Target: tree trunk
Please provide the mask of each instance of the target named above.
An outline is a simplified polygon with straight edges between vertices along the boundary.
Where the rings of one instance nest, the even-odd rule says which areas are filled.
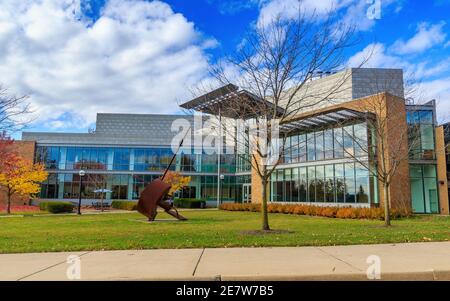
[[[8,215],[11,214],[11,193],[8,189],[7,198],[7,208],[6,210]]]
[[[268,218],[267,205],[267,187],[268,181],[264,178],[261,179],[262,187],[262,200],[261,204],[262,224],[262,230],[264,231],[268,231],[270,230]]]
[[[389,189],[389,185],[385,183],[383,183],[384,204],[385,214],[385,226],[391,226],[390,215],[390,202]]]

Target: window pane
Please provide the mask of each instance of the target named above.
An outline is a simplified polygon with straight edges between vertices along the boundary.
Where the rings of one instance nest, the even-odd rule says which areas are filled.
[[[306,162],[307,160],[307,148],[306,139],[306,135],[302,134],[304,135],[299,135],[299,161],[302,162]]]
[[[356,180],[357,198],[357,202],[360,203],[369,203],[369,177],[357,177]]]
[[[367,127],[365,123],[361,124],[358,124],[354,125],[354,136],[355,152],[355,156],[367,156],[368,154],[368,142],[367,131]]]
[[[333,130],[334,134],[334,157],[337,158],[342,158],[344,157],[343,144],[342,128],[337,128]]]
[[[346,176],[345,180],[346,198],[345,202],[348,203],[355,203],[355,178],[347,178]]]
[[[324,158],[324,135],[322,131],[315,133],[315,137],[316,153],[316,160],[323,160]]]
[[[411,165],[409,166],[410,172],[410,177],[422,178],[422,166],[420,165]]]
[[[335,181],[335,185],[337,202],[342,203],[346,202],[345,201],[345,182],[344,178],[336,178]]]
[[[308,161],[315,161],[315,154],[316,156],[315,149],[315,138],[314,133],[311,133],[307,134],[307,155]]]
[[[334,179],[330,178],[325,180],[325,186],[326,202],[332,203],[335,202],[335,199],[334,194],[335,196],[334,189]]]
[[[425,213],[425,205],[424,200],[423,183],[422,178],[412,178],[410,184],[411,182],[411,192],[412,202],[413,212],[416,213]]]
[[[325,177],[328,178],[332,178],[330,179],[334,178],[334,165],[326,165],[325,168]]]
[[[431,111],[419,111],[420,123],[425,124],[433,124],[433,112]]]
[[[425,198],[426,210],[427,213],[439,213],[438,195],[437,192],[437,183],[436,179],[432,178],[425,178],[424,181]]]
[[[423,175],[424,177],[428,177],[435,178],[436,176],[436,166],[434,165],[423,165]]]
[[[335,177],[344,177],[344,165],[342,164],[335,164]]]
[[[346,157],[350,157],[354,156],[354,147],[353,149],[354,141],[353,126],[347,126],[343,128],[344,138],[344,156]]]
[[[333,134],[333,130],[331,129],[324,131],[324,141],[325,155],[325,159],[333,159],[334,154],[333,145],[333,141],[334,139]]]

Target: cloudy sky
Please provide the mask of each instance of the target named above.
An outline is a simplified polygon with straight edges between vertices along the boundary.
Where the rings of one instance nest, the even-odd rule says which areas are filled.
[[[246,32],[279,14],[288,19],[294,16],[298,7],[298,0],[196,0],[192,1],[180,0],[154,1],[128,0],[0,0],[0,83],[15,94],[28,94],[37,118],[28,130],[43,131],[84,131],[94,124],[96,112],[163,113],[177,113],[177,104],[190,98],[189,88],[197,82],[208,79],[208,67],[239,47]],[[303,0],[302,8],[322,14],[332,7],[338,10],[342,20],[355,23],[362,41],[348,52],[348,66],[357,65],[369,52],[374,51],[368,66],[402,68],[419,79],[424,97],[438,99],[440,119],[450,119],[450,23],[450,0]],[[381,19],[368,18],[367,13],[374,1],[381,1]]]

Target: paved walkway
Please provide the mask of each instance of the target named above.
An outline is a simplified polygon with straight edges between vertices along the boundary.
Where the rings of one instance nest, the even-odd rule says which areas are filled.
[[[375,255],[380,258],[381,280],[450,280],[450,242],[423,243],[321,247],[252,248],[187,249],[173,250],[139,250],[19,254],[0,254],[0,280],[68,280],[67,275],[68,268],[74,268],[77,264],[67,264],[67,257],[76,254],[80,259],[81,280],[367,280],[366,271],[371,264],[367,264],[368,256]],[[377,262],[370,258],[372,264]]]

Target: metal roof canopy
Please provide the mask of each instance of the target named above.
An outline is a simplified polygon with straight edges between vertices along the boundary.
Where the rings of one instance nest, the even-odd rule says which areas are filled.
[[[373,113],[365,112],[361,112],[349,109],[343,108],[339,108],[334,110],[315,114],[311,115],[289,122],[280,125],[280,133],[287,134],[298,132],[305,132],[324,129],[336,124],[345,123],[350,121],[354,121],[358,120],[363,121],[369,118],[373,118],[375,117]]]
[[[221,116],[236,119],[249,119],[265,115],[264,113],[272,112],[275,107],[273,103],[262,99],[255,95],[245,90],[241,90],[235,85],[229,84],[205,94],[185,103],[180,105],[182,108],[201,112],[214,115],[219,115],[219,109]],[[279,115],[283,114],[284,110],[278,106],[277,110]]]

